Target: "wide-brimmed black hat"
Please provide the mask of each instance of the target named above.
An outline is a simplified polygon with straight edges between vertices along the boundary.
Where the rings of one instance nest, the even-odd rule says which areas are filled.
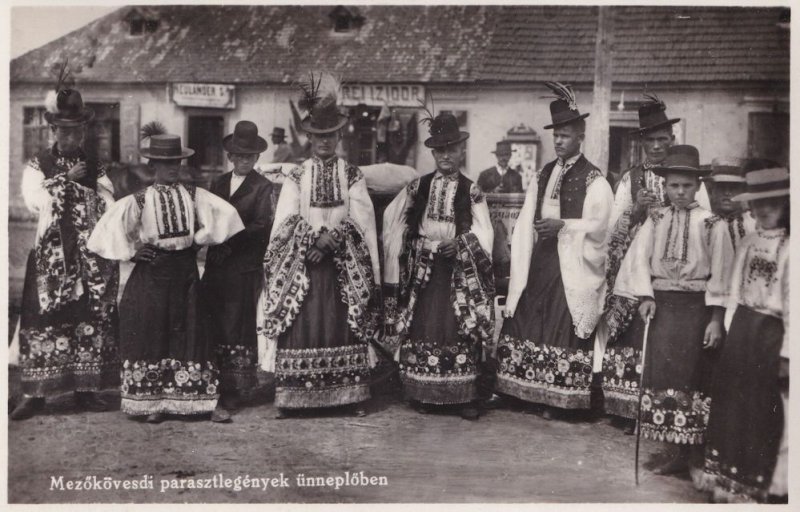
[[[656,130],[665,128],[679,122],[681,118],[668,118],[666,114],[666,104],[653,94],[645,94],[647,101],[638,108],[639,128],[631,131],[631,133],[637,133],[640,135]]]
[[[558,99],[550,103],[551,120],[551,124],[544,126],[544,129],[552,129],[568,125],[585,118],[589,116],[589,113],[581,114],[577,108],[573,109],[567,101]]]
[[[575,94],[570,85],[567,85],[557,82],[548,81],[543,83],[554,93],[556,100],[550,103],[551,124],[544,126],[544,130],[568,125],[580,120],[585,119],[589,114],[582,114],[579,112]]]
[[[511,141],[505,140],[501,140],[496,143],[496,149],[492,153],[499,156],[508,156],[512,155]]]
[[[439,113],[430,123],[430,137],[423,142],[425,146],[431,148],[441,148],[467,140],[471,134],[459,129],[458,121],[454,115],[449,113]]]
[[[167,134],[153,135],[149,137],[149,148],[140,149],[139,152],[142,157],[153,160],[178,160],[188,158],[194,154],[194,150],[187,148],[183,148],[181,142],[181,137],[177,135]]]
[[[750,201],[761,199],[780,197],[790,195],[790,177],[788,169],[781,167],[751,170],[746,173],[745,178],[747,188],[745,193],[733,197],[732,200],[737,201]]]
[[[76,89],[60,89],[56,95],[55,107],[55,111],[47,111],[44,115],[47,122],[52,125],[59,126],[76,126],[88,123],[94,118],[94,111],[84,105],[81,94]]]
[[[223,146],[226,151],[231,153],[246,154],[256,154],[261,153],[267,149],[268,145],[267,141],[258,135],[258,129],[255,123],[244,120],[238,122],[235,126],[233,133],[223,138]]]
[[[696,147],[689,145],[675,145],[667,149],[667,154],[664,160],[652,169],[654,173],[660,176],[665,176],[672,173],[682,173],[701,177],[710,174],[711,170],[701,168],[699,161],[699,152]]]
[[[270,134],[271,137],[278,137],[282,139],[285,139],[286,135],[285,133],[285,129],[280,127],[274,127],[272,132]]]

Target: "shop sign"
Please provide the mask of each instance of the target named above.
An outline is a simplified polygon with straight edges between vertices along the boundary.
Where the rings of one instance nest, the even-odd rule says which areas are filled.
[[[231,109],[235,108],[235,86],[224,84],[192,83],[172,83],[170,87],[170,95],[172,100],[176,105],[188,107]]]
[[[354,106],[360,104],[371,106],[410,107],[419,107],[425,99],[425,89],[423,85],[385,84],[347,84],[342,86],[341,95],[344,106]]]

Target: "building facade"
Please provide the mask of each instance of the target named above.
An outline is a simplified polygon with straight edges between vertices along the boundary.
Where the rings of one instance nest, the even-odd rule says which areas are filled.
[[[17,296],[33,231],[19,193],[23,162],[49,141],[44,117],[44,96],[56,82],[51,69],[66,58],[82,96],[97,112],[90,139],[102,158],[124,164],[137,163],[142,126],[156,121],[197,151],[189,165],[208,179],[228,168],[220,140],[242,119],[253,120],[264,134],[282,126],[300,149],[306,138],[296,132],[297,82],[306,79],[308,71],[330,71],[343,79],[342,102],[350,116],[342,148],[348,159],[362,165],[386,161],[410,165],[423,172],[434,168],[430,151],[422,145],[428,128],[420,122],[422,101],[440,111],[452,111],[471,136],[467,143],[467,173],[473,178],[494,164],[493,147],[513,129],[525,128],[538,140],[525,155],[516,155],[533,169],[554,158],[550,134],[541,127],[549,123],[549,99],[543,80],[559,80],[574,85],[582,111],[609,110],[609,161],[605,167],[617,173],[640,160],[638,141],[628,132],[637,125],[636,111],[645,89],[667,102],[669,114],[683,119],[676,127],[678,140],[698,146],[704,164],[717,156],[765,156],[788,163],[789,117],[789,47],[788,8],[614,7],[611,105],[593,104],[594,42],[597,36],[598,7],[518,6],[127,6],[11,62],[9,174],[12,299]]]

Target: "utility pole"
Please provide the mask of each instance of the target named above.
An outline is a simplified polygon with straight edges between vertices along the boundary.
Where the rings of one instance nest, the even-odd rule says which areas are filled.
[[[612,53],[613,49],[614,13],[612,6],[598,6],[598,19],[595,50],[594,80],[592,114],[587,120],[589,129],[587,134],[586,151],[588,158],[604,172],[608,173],[609,155],[610,109],[613,67]]]

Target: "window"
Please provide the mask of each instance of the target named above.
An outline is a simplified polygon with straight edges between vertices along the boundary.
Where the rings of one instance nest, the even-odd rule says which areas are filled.
[[[620,175],[626,170],[634,165],[641,163],[643,157],[638,134],[631,133],[631,128],[627,127],[611,126],[609,136],[609,163],[608,168],[610,172]]]
[[[764,158],[772,160],[782,165],[787,165],[789,161],[789,114],[784,112],[750,112],[748,122],[748,157],[755,158]]]
[[[335,20],[334,32],[346,32],[350,30],[351,19],[348,17],[337,17]]]
[[[118,162],[120,159],[120,107],[119,103],[87,103],[87,107],[93,109],[95,113],[94,119],[87,132],[86,145],[87,150],[94,149],[100,161],[107,162]]]
[[[130,20],[130,35],[136,36],[141,35],[144,33],[145,20],[140,18]]]
[[[414,165],[415,156],[412,152],[417,141],[417,108],[400,108],[376,107],[360,104],[348,109],[350,124],[343,129],[342,147],[349,161],[359,165],[368,165],[387,162],[404,165]]]
[[[364,18],[356,7],[351,7],[347,8],[342,6],[338,6],[329,13],[329,17],[333,23],[333,29],[335,33],[346,33],[352,30],[360,28],[363,24]]]
[[[189,160],[189,165],[204,172],[217,173],[222,172],[224,164],[222,140],[224,136],[224,121],[223,116],[191,115],[188,122],[188,146],[196,152]]]
[[[49,132],[48,125],[44,116],[46,109],[45,107],[24,107],[23,112],[23,152],[24,160],[31,159],[43,149],[49,146]]]
[[[130,10],[124,19],[129,25],[129,35],[134,36],[142,36],[145,32],[152,33],[157,30],[159,23],[157,17],[156,12],[144,6],[139,6]]]

